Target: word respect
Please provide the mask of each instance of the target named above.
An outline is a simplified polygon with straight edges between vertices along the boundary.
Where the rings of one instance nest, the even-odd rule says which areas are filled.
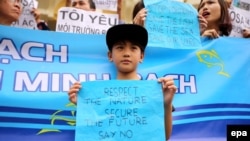
[[[112,97],[125,97],[129,96],[128,97],[132,96],[136,96],[137,90],[138,87],[134,86],[131,86],[127,87],[116,87],[104,88],[104,94],[109,96]]]

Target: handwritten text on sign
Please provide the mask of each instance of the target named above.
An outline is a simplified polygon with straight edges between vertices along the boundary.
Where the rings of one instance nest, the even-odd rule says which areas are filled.
[[[117,11],[118,6],[117,2],[119,1],[117,0],[94,0],[94,2],[96,6],[97,9],[109,10],[113,11]]]
[[[250,28],[250,11],[247,11],[234,6],[233,6],[229,9],[229,13],[232,20],[232,26],[233,24],[232,30],[230,34],[230,36],[235,37],[242,37],[242,32],[245,28],[246,29]]]
[[[76,141],[80,141],[82,139],[86,139],[95,141],[98,140],[115,140],[113,141],[122,140],[149,140],[150,138],[158,140],[165,140],[164,129],[164,119],[163,100],[163,96],[160,84],[156,81],[133,81],[125,80],[121,81],[117,80],[110,80],[108,81],[98,81],[86,82],[82,83],[82,89],[79,93],[78,101],[77,105],[76,136]]]
[[[149,0],[144,0],[144,3],[148,11],[147,18],[146,17],[145,27],[147,28],[149,35],[149,41],[148,45],[153,46],[171,48],[179,48],[190,49],[201,48],[200,34],[199,27],[198,18],[198,14],[196,9],[190,5],[182,2],[172,1],[159,0],[153,3]]]

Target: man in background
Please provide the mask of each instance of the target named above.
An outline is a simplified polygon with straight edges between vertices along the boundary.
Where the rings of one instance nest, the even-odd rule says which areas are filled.
[[[93,0],[72,0],[72,2],[71,6],[76,8],[88,11],[95,11],[96,9],[96,8],[95,4]]]

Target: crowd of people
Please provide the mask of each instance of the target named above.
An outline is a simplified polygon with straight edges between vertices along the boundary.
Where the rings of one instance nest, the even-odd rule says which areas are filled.
[[[123,24],[117,25],[109,29],[106,36],[106,41],[108,46],[109,52],[108,54],[109,60],[114,62],[117,68],[117,79],[120,80],[128,79],[131,80],[138,80],[136,69],[138,64],[143,60],[144,56],[144,50],[147,44],[147,32],[143,26],[145,21],[147,17],[147,10],[144,5],[143,0],[140,0],[134,7],[133,11],[131,12],[133,19],[132,18],[133,24]],[[200,35],[211,38],[218,38],[221,36],[229,36],[232,29],[232,22],[229,14],[228,7],[230,7],[232,1],[228,0],[201,0],[199,4],[197,9],[199,14],[197,18],[198,18],[200,25]],[[169,138],[172,130],[172,121],[171,114],[173,110],[172,103],[173,97],[176,90],[176,86],[174,84],[173,79],[167,78],[162,78],[158,80],[163,86],[164,97],[165,107],[165,114],[169,116],[165,117],[166,133],[166,137]],[[14,22],[18,20],[22,12],[22,4],[21,0],[0,0],[0,24],[10,26]],[[72,0],[71,6],[80,9],[88,11],[95,11],[96,7],[93,0]],[[128,54],[120,54],[124,51],[130,52],[131,54],[135,55],[135,63],[133,67],[128,69],[123,67],[119,62],[121,56],[125,56]],[[68,93],[69,98],[71,102],[76,103],[77,95],[78,92],[81,87],[80,83],[76,82],[71,88]],[[49,30],[48,25],[44,24],[40,18],[40,14],[37,9],[33,9],[32,13],[37,21],[38,29],[43,30]],[[250,29],[243,29],[242,32],[243,37],[250,38]],[[117,31],[124,32],[128,32],[123,35],[130,35],[130,37],[120,37]],[[143,41],[136,37],[139,37],[138,33],[145,36]],[[120,18],[120,5],[119,3],[117,10]],[[118,38],[115,40],[112,38]]]
[[[199,14],[198,17],[200,25],[200,30],[201,36],[206,36],[212,38],[217,38],[220,36],[229,36],[232,29],[232,22],[229,14],[228,9],[232,4],[232,0],[201,0],[199,5],[197,9]],[[22,12],[22,0],[0,0],[0,24],[5,25],[10,25],[14,22],[18,20]],[[133,16],[132,22],[139,25],[143,26],[147,16],[147,10],[144,5],[143,0],[139,0],[135,5],[132,12],[132,18]],[[87,11],[96,11],[96,6],[93,0],[71,0],[71,7],[81,9]],[[38,29],[43,30],[50,30],[49,26],[44,21],[40,19],[40,14],[39,10],[34,8],[31,12],[36,20]],[[119,24],[126,23],[121,20],[121,6],[122,0],[118,0],[117,12],[119,19]],[[245,27],[242,31],[242,36],[245,38],[250,38],[250,29]]]

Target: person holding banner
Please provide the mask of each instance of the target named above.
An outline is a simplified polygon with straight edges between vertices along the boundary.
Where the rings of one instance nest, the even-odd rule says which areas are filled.
[[[108,47],[108,59],[115,64],[117,73],[116,79],[121,80],[134,80],[136,81],[140,79],[137,74],[137,68],[139,64],[143,62],[144,56],[144,52],[147,45],[148,39],[148,35],[147,30],[143,27],[139,25],[133,24],[120,24],[112,27],[107,31],[106,38],[106,43]],[[173,111],[172,103],[174,95],[177,89],[172,78],[163,77],[158,79],[159,83],[161,83],[164,97],[164,102],[165,124],[165,135],[168,140],[172,131],[172,109]],[[77,95],[79,91],[82,87],[80,82],[75,82],[68,92],[69,100],[73,103],[77,104]]]
[[[229,36],[230,33],[232,29],[232,25],[231,20],[229,13],[227,4],[226,4],[225,0],[212,0],[214,1],[208,0],[201,0],[199,5],[198,8],[199,15],[200,15],[206,19],[207,21],[207,27],[203,32],[202,30],[201,35],[206,37],[213,38],[217,38],[220,36]]]
[[[14,22],[18,20],[21,14],[22,10],[22,4],[21,0],[0,0],[0,24],[3,25],[7,25],[9,26]]]

